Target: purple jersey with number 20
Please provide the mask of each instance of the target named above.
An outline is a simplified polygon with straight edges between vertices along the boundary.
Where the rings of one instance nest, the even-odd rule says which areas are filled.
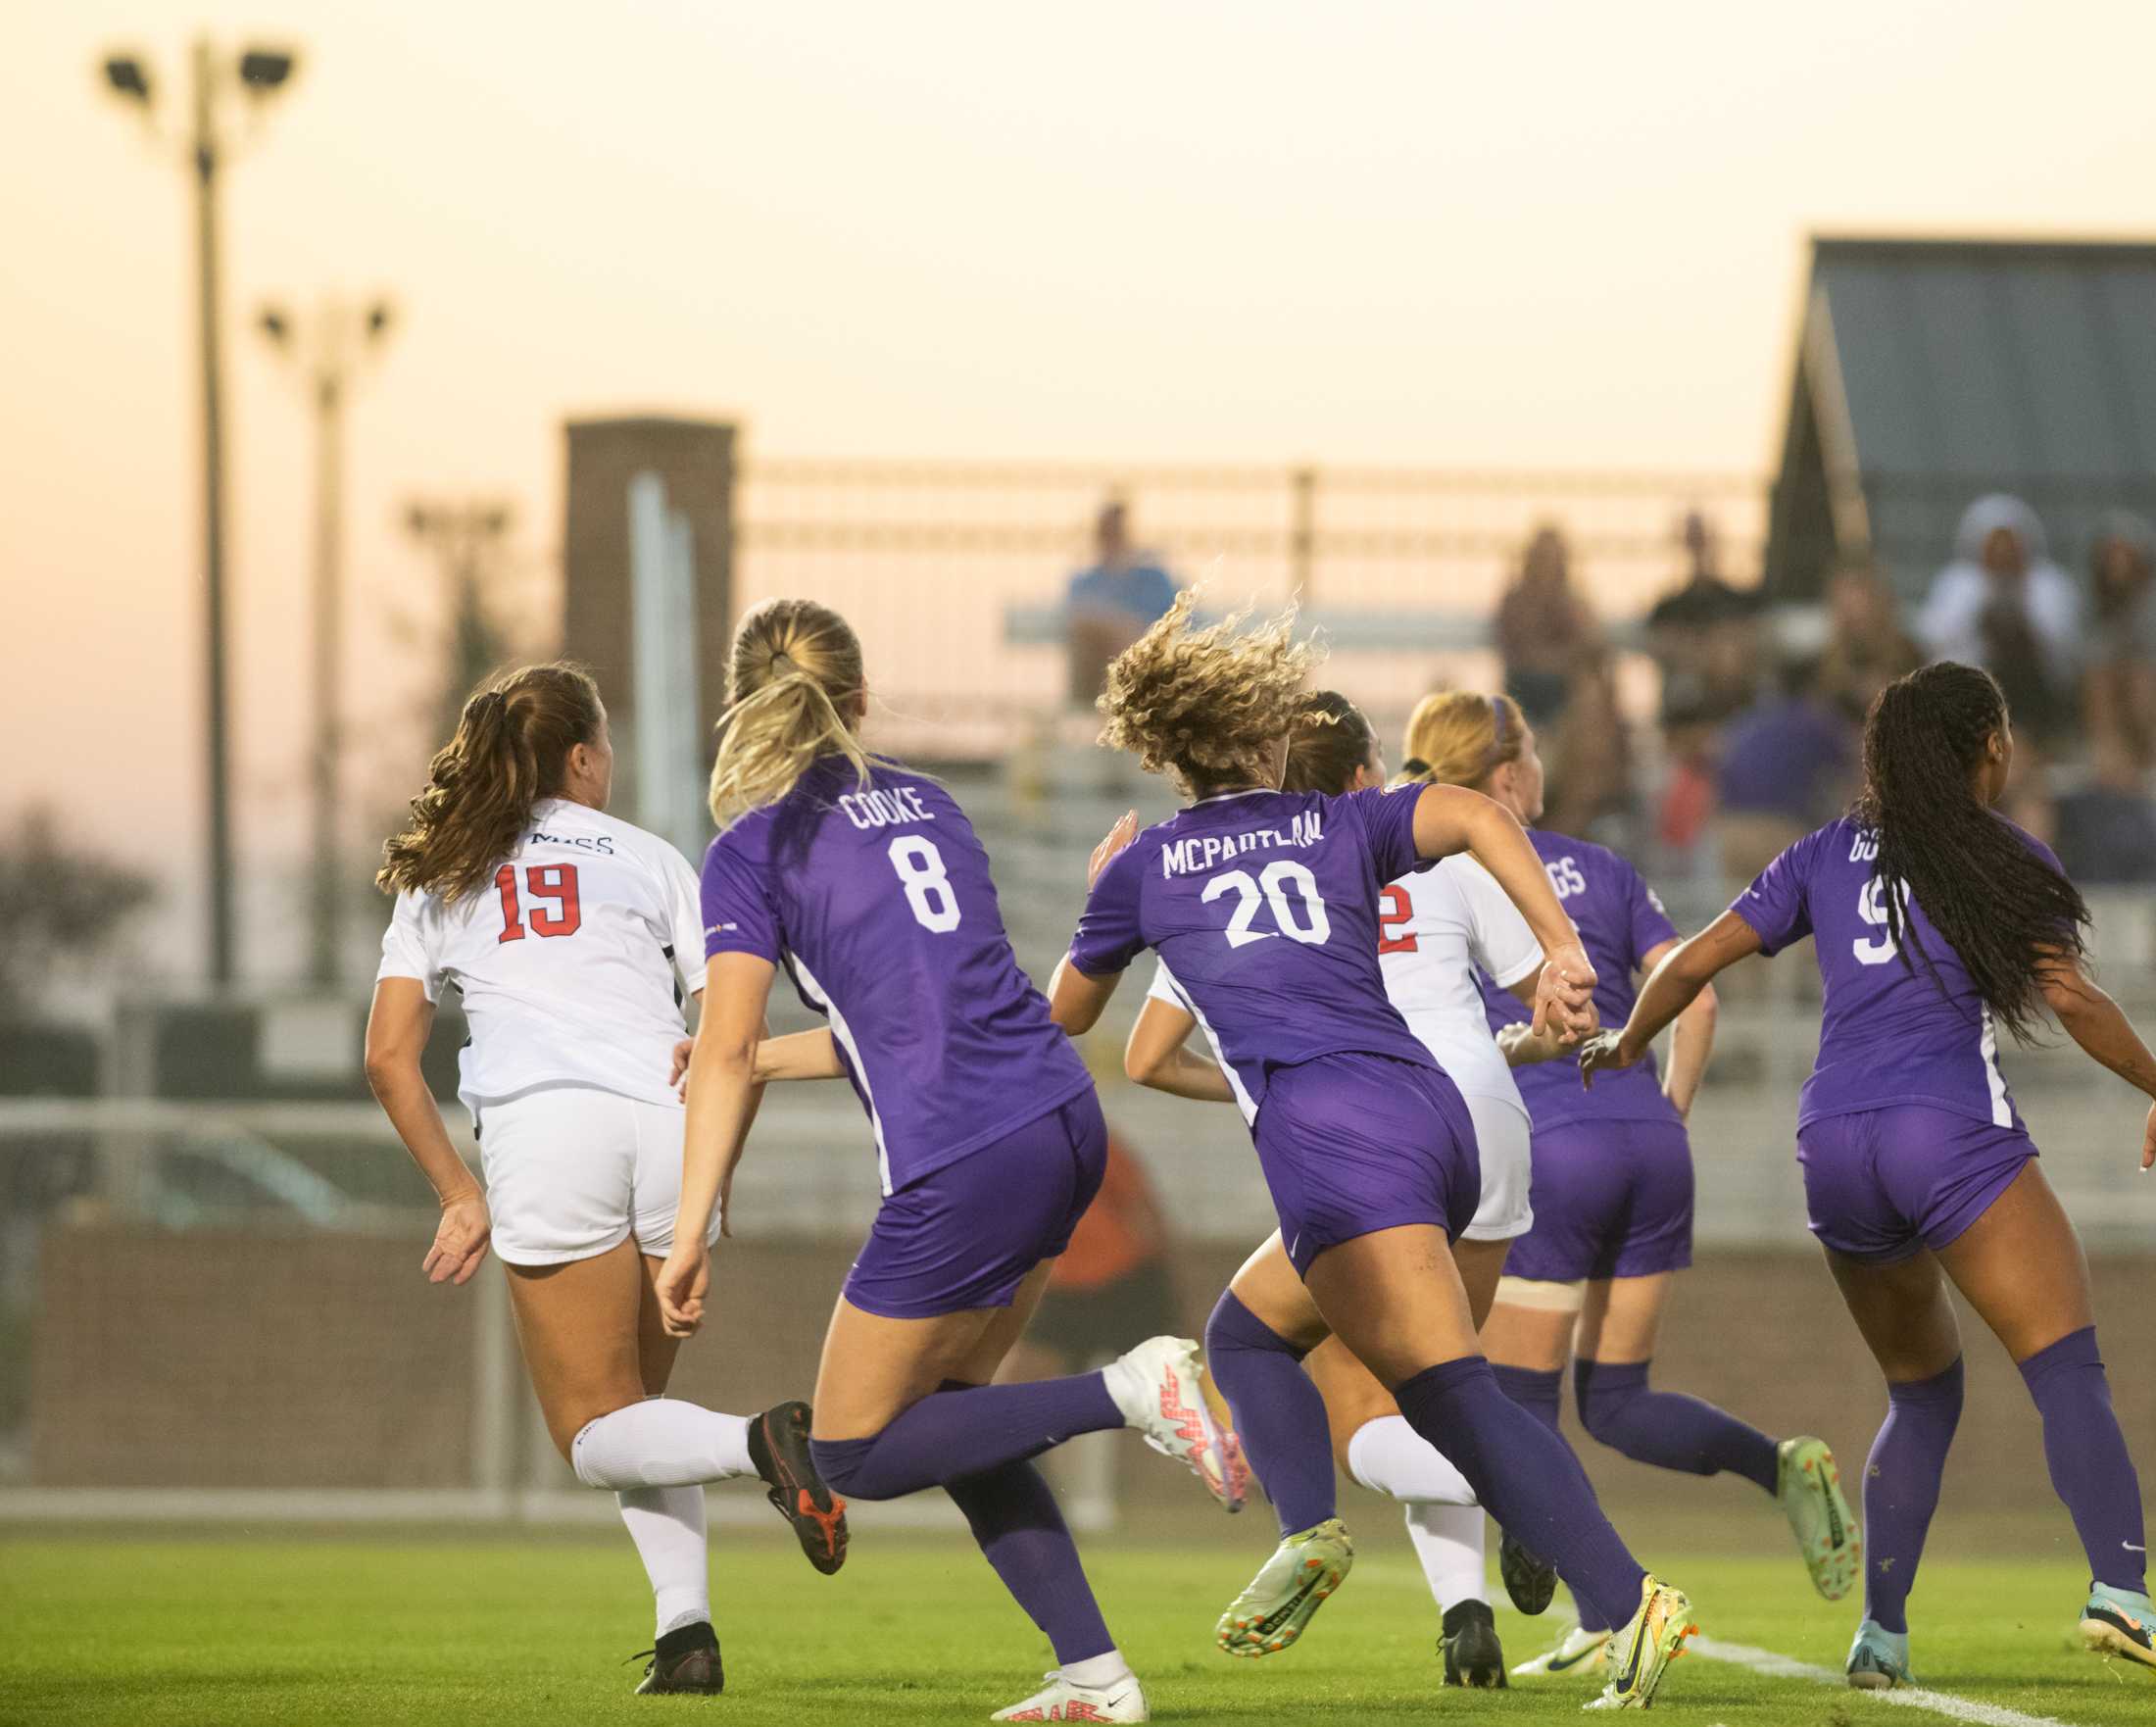
[[[1373,788],[1341,796],[1257,790],[1203,799],[1142,833],[1106,866],[1094,886],[1071,948],[1071,962],[1089,977],[1120,973],[1145,947],[1155,950],[1221,1056],[1247,1117],[1255,1117],[1273,1070],[1331,1054],[1362,1051],[1432,1068],[1432,1058],[1387,998],[1377,954],[1379,895],[1385,883],[1421,865],[1412,833],[1418,787],[1393,795]]]
[[[743,814],[711,843],[703,865],[701,890],[707,954],[748,953],[787,968],[805,1004],[827,1016],[852,1080],[875,1129],[884,1194],[890,1195],[1056,1109],[1092,1087],[1090,1076],[1015,959],[1004,930],[985,852],[956,802],[935,780],[878,762],[864,787],[842,758],[818,762],[780,803]]]
[[[1771,956],[1811,933],[1824,988],[1821,1043],[1815,1066],[1800,1095],[1799,1127],[1825,1117],[1906,1105],[1930,1106],[2001,1128],[2022,1127],[1997,1061],[1996,1026],[1962,962],[1919,907],[1905,897],[1906,926],[1922,953],[1904,956],[1888,932],[1884,883],[1873,876],[1878,840],[1871,831],[1844,817],[1797,841],[1768,866],[1731,909],[1759,935],[1763,952]],[[2020,836],[2055,870],[2057,859],[2031,835]]]

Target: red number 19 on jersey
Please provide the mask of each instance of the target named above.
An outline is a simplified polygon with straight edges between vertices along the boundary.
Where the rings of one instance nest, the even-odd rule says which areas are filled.
[[[527,866],[523,872],[525,893],[535,902],[552,901],[551,908],[534,904],[529,918],[528,931],[541,937],[566,936],[578,930],[581,920],[577,867],[572,864]],[[498,938],[498,944],[525,938],[528,929],[521,916],[516,867],[504,864],[494,879],[500,897],[505,926]]]

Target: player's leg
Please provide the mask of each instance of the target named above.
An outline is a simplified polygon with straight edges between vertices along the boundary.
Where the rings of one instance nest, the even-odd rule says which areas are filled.
[[[1651,1390],[1648,1382],[1652,1357],[1674,1273],[1601,1279],[1591,1284],[1581,1317],[1574,1374],[1576,1395],[1583,1426],[1594,1439],[1635,1460],[1697,1476],[1733,1471],[1773,1495],[1778,1485],[1777,1441],[1715,1406],[1681,1394]]]
[[[634,1231],[643,1258],[644,1288],[640,1318],[640,1363],[647,1398],[662,1398],[682,1340],[667,1336],[656,1293],[656,1275],[672,1246],[681,1175],[684,1111],[674,1107],[633,1101],[627,1105],[636,1126],[637,1148],[632,1204]],[[772,1506],[792,1527],[808,1561],[822,1574],[835,1573],[844,1563],[849,1536],[844,1504],[818,1476],[808,1452],[810,1406],[797,1399],[777,1404],[747,1420],[747,1454]]]
[[[963,1511],[986,1557],[1054,1648],[1059,1668],[1045,1692],[1011,1706],[1004,1715],[1048,1718],[1050,1713],[1113,1720],[1146,1719],[1144,1696],[1106,1630],[1066,1526],[1031,1457],[1076,1433],[1138,1424],[1152,1441],[1169,1424],[1205,1435],[1211,1422],[1199,1416],[1195,1347],[1177,1340],[1153,1339],[1102,1371],[1032,1384],[988,1384],[1022,1331],[1071,1228],[1097,1190],[1104,1159],[1104,1128],[1091,1095],[998,1144],[988,1160],[963,1160],[888,1201],[839,1302],[825,1345],[816,1404],[815,1457],[829,1479],[862,1497],[883,1498],[941,1483]]]
[[[1863,1617],[1847,1664],[1851,1684],[1866,1689],[1887,1688],[1911,1680],[1906,1610],[1963,1402],[1963,1371],[1958,1324],[1936,1262],[1928,1251],[1885,1262],[1866,1260],[1827,1247],[1827,1260],[1853,1320],[1886,1376],[1889,1407],[1869,1452],[1861,1499],[1867,1546]]]
[[[724,1686],[718,1645],[711,1623],[703,1482],[749,1472],[745,1420],[671,1400],[648,1399],[639,1324],[648,1272],[634,1241],[625,1239],[600,1256],[540,1266],[509,1266],[509,1280],[519,1342],[550,1436],[587,1485],[613,1488],[620,1513],[654,1590],[654,1657],[639,1691],[715,1693]],[[671,1358],[654,1361],[654,1376],[662,1389]]]
[[[1231,1410],[1240,1454],[1273,1502],[1283,1540],[1335,1518],[1337,1511],[1333,1461],[1328,1446],[1327,1406],[1304,1368],[1305,1357],[1328,1336],[1322,1318],[1291,1263],[1277,1231],[1247,1259],[1218,1301],[1208,1320],[1204,1337],[1207,1365],[1214,1385]]]
[[[2016,1360],[2042,1419],[2046,1457],[2053,1486],[2069,1509],[2088,1559],[2092,1590],[2082,1616],[2082,1631],[2091,1650],[2122,1654],[2156,1671],[2156,1615],[2147,1593],[2145,1528],[2138,1480],[2114,1411],[2106,1372],[2097,1350],[2087,1270],[2078,1235],[2033,1158],[1964,1230],[1936,1251],[1948,1275]]]
[[[1089,1094],[887,1198],[846,1283],[826,1335],[815,1401],[813,1448],[825,1480],[859,1499],[891,1499],[1036,1456],[1080,1433],[1136,1426],[1151,1445],[1188,1464],[1219,1496],[1227,1493],[1223,1439],[1199,1391],[1199,1353],[1193,1341],[1155,1337],[1100,1370],[1031,1383],[982,1384],[1023,1324],[1010,1310],[1023,1288],[1031,1301],[1099,1184],[1106,1138],[1097,1103]]]

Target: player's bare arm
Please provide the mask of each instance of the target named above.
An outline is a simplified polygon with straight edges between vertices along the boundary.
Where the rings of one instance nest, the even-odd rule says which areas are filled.
[[[2061,956],[2044,968],[2041,987],[2045,1004],[2066,1031],[2086,1054],[2145,1095],[2156,1099],[2156,1059],[2114,999],[2090,978],[2080,962]],[[2156,1165],[2156,1107],[2152,1107],[2145,1125],[2139,1166],[2145,1172]]]
[[[1234,1093],[1218,1063],[1187,1049],[1187,1040],[1197,1024],[1194,1016],[1162,1000],[1149,998],[1135,1023],[1125,1049],[1124,1065],[1126,1075],[1138,1084],[1196,1101],[1234,1104]]]
[[[1594,1071],[1629,1066],[1641,1060],[1658,1035],[1685,1011],[1722,970],[1761,950],[1760,938],[1751,925],[1734,912],[1725,912],[1702,932],[1672,947],[1651,972],[1624,1028],[1599,1034],[1582,1048],[1580,1060],[1584,1082],[1591,1086]]]
[[[712,958],[708,972],[705,1017],[690,1063],[682,1190],[673,1246],[658,1276],[656,1290],[669,1336],[689,1336],[701,1325],[709,1283],[708,1230],[715,1207],[723,1233],[732,1233],[726,1203],[758,1099],[754,1062],[775,967],[757,956],[725,952]]]
[[[1593,1031],[1591,997],[1597,976],[1519,820],[1494,800],[1459,785],[1429,785],[1419,793],[1414,821],[1415,849],[1428,860],[1468,852],[1489,870],[1525,918],[1546,955],[1534,1007],[1533,1029],[1540,1034],[1554,1020],[1565,1041],[1576,1041]]]
[[[419,1063],[434,1022],[434,1008],[416,979],[390,977],[378,982],[366,1033],[365,1065],[368,1083],[413,1159],[436,1194],[442,1213],[435,1236],[421,1267],[430,1282],[466,1283],[485,1259],[492,1226],[482,1189],[453,1144]]]
[[[1718,1018],[1718,999],[1711,984],[1705,984],[1678,1016],[1668,1070],[1663,1079],[1662,1091],[1681,1118],[1688,1118],[1711,1055]],[[1681,944],[1673,939],[1653,946],[1643,955],[1642,970],[1650,975],[1658,964]]]

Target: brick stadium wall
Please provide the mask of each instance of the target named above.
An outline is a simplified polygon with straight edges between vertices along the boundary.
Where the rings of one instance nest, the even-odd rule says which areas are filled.
[[[430,1288],[418,1278],[416,1241],[370,1238],[160,1235],[83,1228],[50,1236],[33,1341],[31,1481],[50,1486],[457,1486],[468,1480],[474,1292]],[[1707,1255],[1679,1287],[1657,1358],[1656,1383],[1719,1403],[1772,1432],[1817,1431],[1841,1455],[1852,1488],[1885,1404],[1880,1382],[1817,1257],[1794,1252]],[[829,1244],[740,1242],[722,1248],[713,1297],[714,1330],[683,1351],[675,1394],[744,1410],[810,1391],[825,1319],[851,1255]],[[1997,1516],[2051,1508],[2037,1420],[2011,1363],[1967,1313],[1970,1399],[1947,1479],[1944,1514]],[[2098,1259],[2093,1270],[2117,1406],[2144,1474],[2156,1484],[2156,1388],[2145,1332],[2132,1322],[2156,1303],[2156,1258]],[[1633,1464],[1590,1443],[1582,1448],[1592,1475],[1619,1519],[1730,1512],[1757,1500],[1741,1483],[1701,1484]],[[1178,1472],[1133,1447],[1119,1470],[1128,1519],[1142,1526],[1192,1507],[1197,1495]],[[1196,1328],[1241,1253],[1195,1251],[1177,1269],[1187,1323]],[[1736,1539],[1779,1540],[1778,1523],[1732,1524]],[[531,1459],[541,1478],[570,1484],[565,1469],[546,1456]],[[2041,1525],[2070,1546],[2073,1535],[2061,1512]]]

